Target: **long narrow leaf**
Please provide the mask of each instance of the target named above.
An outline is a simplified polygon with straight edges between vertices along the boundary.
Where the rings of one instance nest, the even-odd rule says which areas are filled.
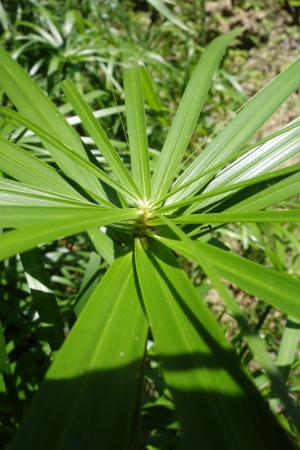
[[[23,252],[43,243],[65,236],[70,236],[87,230],[96,226],[101,226],[137,218],[136,210],[132,209],[116,210],[106,210],[102,209],[99,213],[85,214],[81,217],[72,216],[69,220],[63,219],[49,220],[45,222],[18,230],[9,231],[1,234],[0,239],[0,261],[5,259],[18,253]]]
[[[72,81],[69,79],[62,82],[62,87],[67,98],[81,119],[83,125],[89,134],[111,168],[118,180],[127,187],[128,190],[133,192],[138,195],[138,192],[135,184],[130,174],[107,136],[99,121],[94,116],[92,111],[87,103],[81,95]]]
[[[33,402],[11,448],[27,450],[71,450],[93,450],[99,447],[108,450],[127,450],[135,445],[137,433],[135,419],[138,413],[141,378],[147,331],[147,324],[136,291],[131,259],[133,255],[127,254],[116,261],[104,277],[80,315],[63,346],[46,376],[39,392]]]
[[[240,33],[240,29],[229,32],[229,33],[223,36],[219,37],[209,44],[197,65],[187,86],[173,121],[157,164],[153,177],[153,199],[159,198],[167,192],[174,177],[190,140],[213,78],[213,76],[229,43]]]
[[[181,29],[186,32],[190,29],[181,21],[179,17],[170,10],[166,5],[164,1],[165,0],[146,0],[147,2],[161,14],[171,22],[173,23]]]
[[[237,153],[272,114],[286,99],[288,96],[300,86],[300,58],[297,58],[292,64],[269,83],[250,100],[245,105],[242,109],[195,160],[182,174],[176,182],[176,186],[184,183],[190,178],[195,176],[212,165],[222,161],[232,154]],[[186,196],[196,191],[207,182],[206,178],[201,180],[183,191],[181,195]]]
[[[286,411],[293,420],[299,432],[300,430],[300,412],[293,402],[286,387],[284,378],[281,373],[275,365],[269,355],[264,341],[260,339],[244,316],[242,309],[230,293],[221,280],[221,276],[214,268],[209,261],[197,252],[194,252],[194,248],[193,241],[179,228],[168,219],[160,215],[162,220],[175,234],[194,254],[198,264],[202,267],[218,291],[221,297],[226,304],[229,312],[235,319],[241,330],[242,334],[246,341],[254,357],[265,371],[271,381],[274,394],[280,398],[286,409]]]
[[[192,252],[183,242],[176,240],[157,237],[157,238],[174,250],[193,260],[198,260],[198,255],[208,260],[222,277],[237,285],[248,292],[257,296],[264,301],[273,306],[280,309],[292,317],[300,320],[300,302],[298,294],[300,287],[300,281],[286,274],[270,269],[259,264],[213,246],[199,241],[193,241],[194,250]]]
[[[213,223],[251,223],[283,223],[292,222],[300,223],[300,210],[291,210],[283,211],[280,210],[276,211],[269,211],[257,212],[257,211],[241,213],[226,213],[190,214],[182,215],[173,219],[172,222],[179,224],[190,224]],[[153,225],[161,223],[160,219],[149,222]]]
[[[112,263],[115,258],[114,243],[114,241],[106,234],[100,230],[96,229],[87,230],[90,239],[96,251],[110,264]]]
[[[148,145],[146,130],[144,106],[144,101],[142,87],[140,70],[140,66],[134,66],[125,69],[124,74],[125,103],[126,107],[126,114],[131,162],[133,176],[144,199],[149,199],[151,194],[149,158]]]
[[[84,159],[88,159],[79,137],[47,96],[42,91],[38,86],[14,60],[0,47],[0,84],[12,102],[23,115],[33,121],[39,126],[45,128],[54,134],[58,140],[63,142]],[[98,194],[99,190],[99,184],[94,176],[87,177],[84,169],[76,164],[67,156],[59,152],[51,146],[48,147],[58,164],[64,171],[69,176],[82,184],[91,191]]]
[[[15,144],[7,141],[0,137],[0,169],[8,175],[24,183],[41,188],[50,190],[74,197],[81,198],[81,197],[57,172],[57,171],[47,164]]]
[[[26,278],[30,292],[38,313],[44,335],[53,351],[58,350],[64,340],[63,323],[57,303],[56,297],[51,289],[49,276],[46,270],[45,270],[42,257],[38,249],[34,249],[22,254],[21,259],[24,269]]]
[[[58,151],[68,156],[72,160],[77,163],[80,167],[85,169],[86,173],[85,176],[91,175],[95,176],[117,190],[122,192],[126,194],[130,197],[136,198],[133,194],[124,187],[115,181],[101,169],[73,151],[70,147],[66,146],[63,142],[65,141],[59,141],[52,135],[50,133],[39,127],[18,113],[12,111],[7,108],[0,108],[0,110],[6,115],[12,118],[21,124],[27,127],[33,131],[40,137],[53,146],[58,149]],[[81,185],[85,188],[85,182]],[[79,183],[81,184],[81,180]]]
[[[161,212],[173,211],[184,206],[197,204],[194,209],[198,209],[210,203],[204,201],[208,199],[212,199],[213,203],[218,200],[224,196],[219,194],[224,194],[230,192],[236,191],[246,187],[257,185],[260,183],[270,180],[273,185],[282,180],[280,178],[296,172],[300,172],[300,164],[295,164],[282,169],[275,170],[270,173],[259,175],[244,181],[237,182],[220,187],[213,190],[209,192],[204,192],[201,194],[189,197],[183,200],[176,201],[160,208]],[[250,191],[250,195],[254,194],[254,190]],[[187,210],[190,212],[191,210]]]
[[[241,369],[235,357],[213,317],[189,280],[170,253],[161,245],[151,246],[151,255],[142,248],[141,244],[137,241],[136,250],[136,262],[138,275],[146,310],[162,362],[164,375],[173,395],[177,412],[183,428],[184,448],[191,450],[198,448],[201,441],[207,450],[229,449],[234,450],[259,450],[291,448],[290,444],[251,382]]]

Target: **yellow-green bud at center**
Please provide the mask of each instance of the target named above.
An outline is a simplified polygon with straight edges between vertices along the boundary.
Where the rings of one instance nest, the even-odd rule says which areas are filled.
[[[142,200],[138,200],[137,207],[139,211],[139,221],[144,224],[146,225],[149,219],[152,217],[153,213],[151,207],[152,209],[152,205],[150,201],[146,199]]]

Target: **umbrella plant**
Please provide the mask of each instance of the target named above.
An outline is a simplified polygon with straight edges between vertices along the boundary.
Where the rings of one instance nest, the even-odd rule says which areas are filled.
[[[273,396],[280,401],[295,430],[300,429],[299,413],[290,396],[282,372],[269,356],[264,341],[256,335],[228,287],[229,282],[282,312],[295,322],[300,320],[299,280],[286,273],[280,272],[239,256],[209,237],[212,230],[236,223],[300,222],[300,209],[273,209],[274,205],[300,193],[300,164],[281,166],[300,149],[300,121],[295,121],[262,141],[253,143],[254,134],[290,94],[300,87],[300,59],[296,60],[243,106],[240,110],[189,164],[182,162],[213,78],[227,47],[240,31],[235,30],[212,41],[204,51],[188,83],[158,157],[149,152],[143,98],[155,94],[149,82],[146,90],[141,65],[132,65],[124,69],[125,112],[129,142],[130,166],[121,158],[88,104],[71,80],[63,81],[63,90],[85,130],[105,160],[102,164],[86,150],[80,137],[50,100],[5,51],[0,49],[0,85],[16,109],[1,107],[1,114],[11,122],[35,135],[52,158],[53,164],[43,161],[11,139],[0,138],[0,226],[3,230],[0,239],[0,261],[20,253],[30,287],[43,293],[43,302],[35,305],[45,326],[46,336],[53,353],[53,362],[38,392],[26,413],[11,449],[133,449],[139,446],[139,419],[145,355],[148,339],[155,341],[162,364],[164,378],[172,396],[182,431],[182,441],[177,448],[215,450],[219,449],[242,450],[290,449],[292,445],[224,334],[218,322],[180,264],[177,254],[199,265],[209,278],[239,326],[246,343],[270,382]],[[83,306],[76,322],[65,340],[59,310],[46,282],[37,246],[54,240],[86,231],[97,250],[109,264],[109,268]],[[5,347],[1,344],[1,368],[4,374],[9,372]],[[298,337],[298,331],[291,340],[285,340],[287,352]]]

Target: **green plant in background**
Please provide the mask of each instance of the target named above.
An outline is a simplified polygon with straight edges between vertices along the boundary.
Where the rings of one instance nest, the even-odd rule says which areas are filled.
[[[178,253],[202,267],[238,324],[246,343],[270,382],[273,398],[282,405],[290,421],[289,430],[293,436],[300,428],[299,412],[289,394],[285,379],[288,366],[292,363],[299,332],[289,333],[290,324],[300,321],[299,292],[300,280],[278,270],[273,270],[235,254],[210,237],[211,229],[237,223],[299,223],[300,209],[275,210],[271,208],[300,192],[300,164],[277,169],[299,150],[300,142],[300,122],[296,121],[259,143],[248,144],[255,133],[288,96],[300,86],[299,58],[248,102],[199,155],[189,165],[182,162],[215,72],[228,45],[239,31],[233,31],[210,42],[194,70],[175,115],[159,157],[154,158],[148,148],[143,97],[152,98],[144,88],[142,68],[137,65],[124,69],[125,110],[129,144],[130,165],[122,159],[76,86],[68,79],[63,84],[63,90],[84,128],[104,159],[101,163],[91,154],[87,154],[79,136],[54,105],[4,50],[0,51],[0,85],[18,111],[2,107],[0,112],[8,119],[36,135],[54,160],[56,165],[48,164],[14,142],[1,138],[0,169],[5,176],[0,179],[0,226],[5,230],[0,237],[0,257],[2,261],[19,253],[41,322],[41,330],[52,351],[56,351],[63,340],[63,323],[37,246],[61,237],[87,232],[97,250],[111,266],[102,278],[82,299],[77,311],[79,317],[62,346],[53,356],[53,362],[10,448],[15,449],[132,449],[141,446],[139,418],[147,340],[154,340],[162,365],[163,374],[180,422],[180,428],[173,448],[249,450],[294,448],[279,424],[225,337],[219,325],[174,255]],[[286,314],[290,321],[279,353],[289,352],[289,358],[274,364],[263,341],[255,333],[223,279],[227,280]],[[0,366],[18,423],[20,411],[12,369],[8,362],[3,332],[0,336]],[[156,445],[164,449],[164,438],[159,436]]]

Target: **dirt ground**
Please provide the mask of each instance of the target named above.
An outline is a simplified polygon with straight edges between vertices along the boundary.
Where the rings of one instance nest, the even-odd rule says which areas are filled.
[[[208,21],[212,21],[216,24],[219,32],[225,32],[237,26],[245,26],[245,31],[242,37],[241,47],[245,51],[235,52],[231,71],[235,76],[248,96],[252,96],[265,84],[273,78],[292,61],[300,55],[300,23],[296,23],[291,14],[280,6],[279,0],[243,1],[238,2],[231,0],[206,1],[205,6]],[[292,120],[300,116],[300,97],[299,91],[290,97],[262,128],[258,136],[259,138],[277,130]]]

